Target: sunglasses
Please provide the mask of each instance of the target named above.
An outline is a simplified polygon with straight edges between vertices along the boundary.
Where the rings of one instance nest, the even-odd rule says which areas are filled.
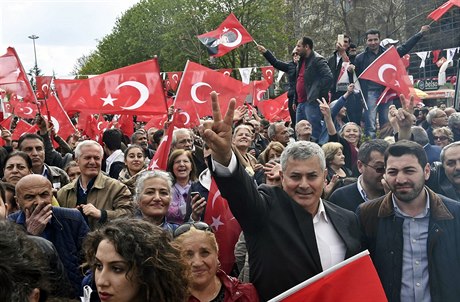
[[[365,163],[362,164],[373,169],[377,172],[375,173],[384,174],[385,172],[385,167],[381,166],[383,167],[376,167],[369,165]]]
[[[212,228],[207,224],[203,222],[199,221],[200,222],[191,222],[185,223],[180,226],[175,230],[173,235],[174,237],[175,238],[191,230],[192,225],[195,229],[203,231],[208,231],[212,232]]]
[[[433,136],[434,141],[435,140],[439,140],[443,141],[448,139],[448,137],[444,136]]]

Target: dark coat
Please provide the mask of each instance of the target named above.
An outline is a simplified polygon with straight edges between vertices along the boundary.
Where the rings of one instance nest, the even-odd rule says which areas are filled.
[[[444,168],[440,162],[434,162],[431,167],[430,176],[426,184],[428,187],[437,193],[457,201],[460,201],[460,197],[457,193],[454,187],[445,174]]]
[[[353,183],[337,189],[332,194],[329,199],[330,202],[336,205],[351,211],[355,212],[359,205],[365,202],[358,190],[357,183]]]
[[[89,228],[80,212],[75,209],[71,209],[56,207],[52,207],[53,216],[43,232],[40,236],[48,240],[53,243],[66,270],[69,279],[74,287],[76,297],[83,278],[80,267],[83,259],[82,250],[82,242],[88,233]],[[19,211],[8,216],[10,220],[18,224],[25,226],[26,219],[24,211]]]
[[[313,276],[321,272],[322,268],[314,231],[313,218],[307,211],[291,198],[287,194],[282,188],[262,185],[258,189],[252,179],[239,163],[236,171],[229,177],[214,176],[222,196],[228,200],[231,211],[240,224],[245,235],[249,255],[250,275],[251,281],[255,286],[262,301],[268,300]],[[343,240],[346,247],[345,259],[361,251],[359,229],[355,214],[323,200],[327,215],[339,235]]]
[[[427,250],[430,293],[433,302],[441,302],[458,301],[460,294],[460,203],[435,193],[428,188],[430,203],[430,217]],[[402,271],[403,235],[402,231],[403,219],[395,216],[391,193],[377,199],[360,205],[357,212],[364,236],[364,240],[377,271],[389,301],[399,302],[400,298]]]
[[[306,60],[306,67],[304,71],[304,85],[307,95],[307,102],[317,102],[316,100],[323,97],[328,100],[329,98],[328,94],[331,86],[333,82],[333,76],[331,71],[327,63],[326,59],[314,51],[312,51],[309,57],[301,58],[297,66],[296,73],[296,79],[298,76],[299,72],[302,62]]]

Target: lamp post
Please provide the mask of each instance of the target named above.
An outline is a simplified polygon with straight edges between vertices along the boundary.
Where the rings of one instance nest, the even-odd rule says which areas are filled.
[[[35,40],[39,38],[40,37],[36,35],[32,35],[27,37],[33,40],[34,51],[35,63],[34,70],[35,72],[35,76],[38,76],[38,71],[37,60],[36,51]]]

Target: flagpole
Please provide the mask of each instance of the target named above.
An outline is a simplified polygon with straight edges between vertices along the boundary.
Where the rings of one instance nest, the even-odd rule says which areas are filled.
[[[360,253],[353,256],[341,262],[322,272],[312,277],[290,289],[284,292],[268,301],[269,302],[276,302],[281,301],[287,297],[298,291],[303,288],[325,277],[330,274],[359,259],[368,255],[370,251],[366,250]]]
[[[259,44],[253,39],[253,41],[258,48]]]
[[[366,101],[362,92],[362,89],[359,89],[360,94],[362,98],[362,102],[364,106],[365,110],[368,110],[368,107]],[[357,77],[355,71],[356,70],[353,70],[353,74],[354,78],[356,77],[356,80],[353,81],[353,84],[356,84],[356,82],[359,82],[359,77]],[[360,84],[359,86],[361,87]]]

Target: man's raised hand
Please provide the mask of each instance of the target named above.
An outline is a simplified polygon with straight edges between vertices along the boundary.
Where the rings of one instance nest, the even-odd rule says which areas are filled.
[[[219,163],[227,167],[230,162],[232,154],[231,146],[232,134],[232,126],[233,116],[235,109],[235,99],[232,99],[229,104],[227,111],[223,119],[218,100],[217,94],[214,90],[211,94],[213,117],[213,121],[209,121],[205,122],[204,127],[203,139],[210,148],[212,158]]]

